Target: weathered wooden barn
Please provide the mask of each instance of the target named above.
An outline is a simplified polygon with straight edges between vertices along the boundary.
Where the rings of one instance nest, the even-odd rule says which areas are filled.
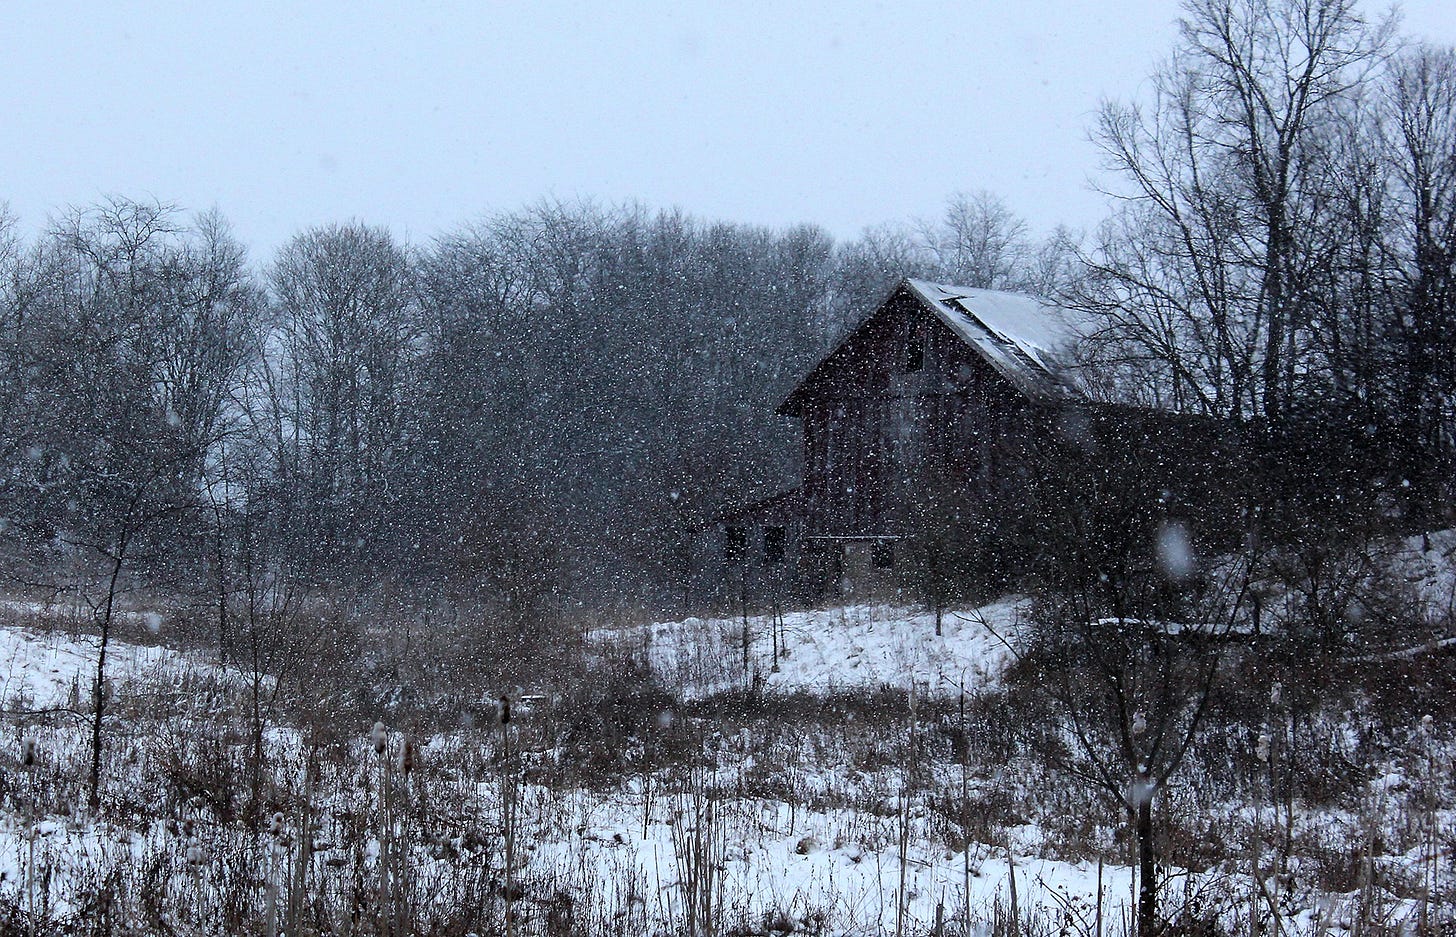
[[[1091,401],[1069,374],[1064,355],[1089,327],[1077,314],[1028,296],[906,279],[809,372],[777,410],[803,424],[802,483],[793,490],[724,515],[719,526],[723,565],[743,592],[808,600],[904,590],[912,579],[922,595],[944,583],[975,578],[1027,560],[1025,543],[1013,550],[1008,532],[1056,498],[1048,470],[1059,461],[1091,459],[1126,470],[1115,482],[1162,512],[1175,511],[1207,477],[1212,442],[1166,414]]]

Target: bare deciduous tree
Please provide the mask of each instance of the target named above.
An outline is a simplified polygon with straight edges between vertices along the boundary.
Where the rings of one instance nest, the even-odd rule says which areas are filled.
[[[1405,50],[1394,61],[1383,86],[1389,150],[1400,194],[1399,220],[1389,252],[1396,259],[1395,316],[1398,325],[1397,372],[1400,384],[1395,396],[1403,419],[1399,437],[1404,473],[1415,484],[1419,511],[1427,514],[1439,503],[1456,469],[1452,451],[1456,443],[1456,282],[1456,134],[1456,49],[1416,46]]]
[[[1014,214],[999,197],[985,190],[972,193],[958,193],[950,197],[939,225],[922,223],[920,227],[921,240],[932,261],[936,277],[950,283],[971,288],[1005,290],[1018,288],[1030,252],[1025,222]]]
[[[284,432],[279,481],[302,490],[298,547],[316,546],[321,564],[376,554],[400,489],[394,476],[402,455],[403,433],[416,390],[419,324],[411,259],[386,231],[356,223],[315,229],[302,233],[281,250],[268,274],[279,310],[277,335],[282,354],[280,411],[272,422]]]
[[[1316,293],[1311,283],[1321,229],[1319,215],[1329,198],[1317,155],[1341,102],[1368,80],[1388,40],[1389,26],[1368,24],[1349,0],[1191,0],[1185,6],[1179,47],[1152,80],[1152,99],[1145,104],[1105,104],[1095,134],[1110,168],[1128,187],[1113,193],[1126,200],[1124,210],[1102,233],[1090,259],[1091,274],[1082,304],[1104,316],[1105,333],[1123,362],[1156,372],[1167,401],[1178,407],[1277,427],[1310,371],[1306,355]]]

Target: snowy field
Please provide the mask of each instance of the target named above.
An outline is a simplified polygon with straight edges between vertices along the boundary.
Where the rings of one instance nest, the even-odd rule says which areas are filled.
[[[0,698],[7,712],[65,708],[81,712],[89,703],[98,651],[98,643],[87,637],[59,630],[49,631],[4,625],[0,630]],[[189,656],[163,646],[145,646],[117,641],[108,651],[108,679],[114,687],[120,685],[138,686],[168,684],[204,665],[203,655]]]
[[[1013,913],[1030,917],[1088,914],[1100,887],[1108,915],[1124,914],[1131,884],[1127,869],[1049,860],[999,844],[944,844],[944,821],[904,789],[904,772],[887,763],[865,771],[842,764],[794,766],[803,801],[752,795],[755,761],[731,738],[718,740],[716,767],[679,778],[647,770],[609,789],[564,790],[526,783],[517,790],[522,818],[520,880],[598,889],[604,912],[658,928],[684,925],[695,900],[751,931],[854,933],[926,932],[970,919],[969,933],[985,933]],[[53,921],[78,920],[89,914],[86,885],[109,874],[135,878],[148,869],[173,868],[169,889],[196,907],[194,920],[174,919],[178,932],[207,932],[227,884],[227,871],[212,858],[247,848],[239,830],[208,817],[198,798],[162,797],[151,815],[118,822],[75,801],[55,803],[59,774],[80,770],[86,754],[83,729],[97,652],[93,639],[63,631],[10,624],[0,628],[0,676],[7,719],[31,724],[7,733],[8,807],[0,832],[0,890],[24,913],[33,907]],[[999,631],[1014,626],[1019,602],[1007,600],[980,611],[945,615],[944,635],[936,638],[932,618],[865,606],[785,616],[779,671],[762,674],[769,687],[819,692],[911,683],[946,691],[961,682],[991,680],[1003,664],[1004,647],[981,618]],[[111,700],[128,727],[112,730],[115,761],[137,777],[114,779],[143,791],[156,749],[138,733],[218,735],[228,693],[239,694],[246,681],[199,655],[117,641],[107,651]],[[739,678],[730,668],[708,669],[742,638],[729,623],[694,619],[612,636],[612,641],[647,641],[652,661],[670,677],[696,678],[687,695],[702,696]],[[498,825],[503,795],[497,783],[461,783],[455,798],[477,816],[455,817],[453,838],[421,821],[415,882],[422,896],[452,893],[445,885],[469,859],[469,828]],[[377,861],[379,844],[351,842],[341,816],[369,808],[370,791],[344,786],[330,796],[334,817],[321,810],[313,822],[318,872]],[[442,771],[479,761],[482,739],[462,733],[433,736],[420,744],[421,763]],[[260,887],[286,885],[286,863],[265,835],[256,870]],[[281,727],[268,733],[281,771],[297,770],[301,734]],[[760,634],[750,648],[770,666],[771,639]],[[27,743],[36,746],[36,767],[18,764]],[[521,914],[543,912],[535,896],[522,899]],[[368,765],[364,726],[353,746]],[[157,700],[162,712],[141,712],[146,700]],[[303,779],[283,777],[281,787],[295,790]],[[500,856],[480,860],[499,872]]]
[[[447,934],[461,921],[515,921],[522,933],[686,934],[712,918],[715,932],[745,934],[1123,934],[1129,930],[1136,885],[1117,817],[1105,818],[1063,777],[1015,751],[1003,761],[957,762],[947,734],[966,724],[965,701],[995,698],[1011,660],[1029,603],[1013,596],[982,607],[946,611],[937,636],[934,616],[921,610],[863,605],[749,618],[746,670],[743,619],[699,619],[599,630],[587,637],[599,670],[628,659],[642,661],[670,696],[645,715],[651,738],[628,732],[604,773],[589,776],[572,760],[598,756],[599,743],[581,740],[563,699],[544,699],[511,724],[427,728],[418,715],[387,713],[382,755],[372,751],[367,711],[260,722],[266,814],[247,823],[250,691],[260,686],[203,653],[114,641],[108,651],[109,720],[102,807],[86,806],[87,724],[97,642],[71,628],[45,627],[47,610],[12,600],[0,633],[4,815],[0,820],[0,906],[60,933],[95,918],[99,893],[158,917],[141,932],[187,934],[300,929],[301,914],[335,932],[376,932],[399,909]],[[1386,750],[1359,799],[1337,810],[1288,806],[1290,835],[1336,853],[1380,823],[1392,838],[1382,862],[1392,880],[1409,881],[1425,857],[1419,837],[1423,762]],[[1239,861],[1212,860],[1200,869],[1165,868],[1164,910],[1238,907],[1253,883]],[[1292,885],[1278,896],[1288,933],[1335,932],[1349,926],[1363,897],[1354,887],[1321,891]],[[1239,803],[1195,802],[1200,794],[1174,790],[1170,809],[1214,850],[1238,853],[1254,813]],[[1449,587],[1456,536],[1446,531],[1429,544],[1403,543],[1394,558],[1408,584],[1432,596]],[[1386,921],[1415,920],[1411,886],[1381,898]],[[164,617],[132,612],[133,633],[168,637]],[[1289,877],[1312,875],[1314,858],[1295,857]],[[834,701],[829,711],[805,716],[805,700]],[[995,735],[995,709],[971,721]],[[762,709],[737,712],[733,701],[753,698]]]

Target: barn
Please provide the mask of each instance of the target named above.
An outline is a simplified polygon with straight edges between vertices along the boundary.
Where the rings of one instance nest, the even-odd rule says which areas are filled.
[[[720,517],[721,557],[741,592],[811,601],[826,597],[882,596],[914,586],[924,595],[1035,563],[1038,546],[1025,530],[1030,515],[1054,499],[1047,467],[1090,456],[1124,474],[1110,485],[1124,487],[1140,512],[1177,512],[1179,504],[1202,497],[1218,441],[1203,429],[1168,414],[1090,399],[1068,367],[1070,350],[1090,327],[1077,313],[1025,295],[904,279],[803,378],[777,410],[803,423],[802,478],[798,487]],[[1012,529],[1020,529],[1020,544],[1013,546]]]

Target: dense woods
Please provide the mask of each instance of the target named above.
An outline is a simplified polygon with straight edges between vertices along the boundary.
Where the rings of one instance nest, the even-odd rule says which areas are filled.
[[[1359,502],[1364,518],[1424,518],[1442,512],[1452,474],[1452,408],[1456,393],[1456,60],[1451,50],[1407,43],[1345,1],[1198,2],[1188,4],[1179,45],[1140,100],[1105,105],[1095,128],[1117,210],[1098,231],[1034,238],[1010,208],[988,192],[953,196],[934,220],[882,227],[844,244],[809,224],[777,232],[636,206],[549,201],[480,218],[419,245],[357,220],[303,231],[269,257],[250,256],[220,217],[122,197],[57,212],[41,236],[22,240],[6,220],[0,300],[5,537],[13,569],[34,586],[95,579],[92,595],[148,584],[186,592],[219,607],[223,630],[243,561],[305,589],[379,597],[407,581],[410,603],[470,599],[525,618],[614,605],[683,609],[690,542],[719,510],[793,485],[798,446],[773,408],[799,377],[903,275],[1035,293],[1094,313],[1099,326],[1088,346],[1089,374],[1103,394],[1225,420],[1259,443],[1251,501],[1292,530],[1322,502]]]
[[[54,570],[118,567],[122,581],[197,592],[230,591],[240,555],[311,588],[335,590],[406,579],[415,595],[495,596],[542,611],[619,601],[659,608],[682,603],[687,544],[717,510],[791,481],[797,450],[774,406],[841,329],[906,270],[967,263],[976,250],[1009,266],[1020,227],[994,198],[954,200],[945,226],[842,246],[810,225],[777,232],[628,207],[548,203],[480,220],[422,246],[402,245],[387,231],[358,222],[307,230],[265,260],[251,260],[217,215],[190,217],[169,205],[118,198],[59,214],[35,243],[4,242],[6,540],[32,583],[61,585]],[[981,222],[1004,236],[995,246],[945,246],[973,235],[954,226]]]

